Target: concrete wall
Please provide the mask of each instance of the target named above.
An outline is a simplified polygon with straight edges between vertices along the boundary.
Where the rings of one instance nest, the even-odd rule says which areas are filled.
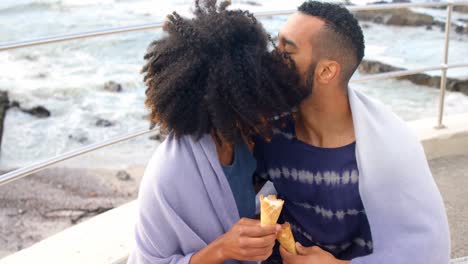
[[[443,118],[443,123],[447,128],[439,129],[434,128],[437,123],[437,119],[426,119],[409,122],[409,126],[415,131],[424,147],[428,160],[434,159],[439,157],[463,154],[468,153],[468,114],[461,115],[456,115]]]

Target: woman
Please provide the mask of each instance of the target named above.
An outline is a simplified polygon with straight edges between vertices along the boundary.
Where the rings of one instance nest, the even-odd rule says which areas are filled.
[[[176,13],[170,15],[164,29],[167,33],[165,37],[154,42],[150,45],[145,58],[147,62],[143,69],[147,97],[146,104],[151,110],[150,118],[154,124],[170,135],[159,147],[148,164],[141,184],[138,202],[139,210],[136,228],[136,248],[130,256],[129,263],[235,263],[265,260],[271,253],[279,226],[261,227],[258,220],[253,220],[255,213],[255,195],[252,178],[256,165],[249,146],[251,137],[258,134],[268,138],[273,132],[272,117],[289,111],[305,97],[305,89],[300,88],[299,79],[292,63],[285,64],[283,58],[268,50],[269,38],[259,22],[248,12],[227,10],[228,2],[222,2],[217,6],[216,0],[202,2],[196,1],[194,15],[191,19],[181,17]]]

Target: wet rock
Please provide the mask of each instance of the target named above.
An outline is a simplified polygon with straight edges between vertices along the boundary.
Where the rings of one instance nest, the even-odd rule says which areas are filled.
[[[15,101],[12,101],[10,105],[10,108],[14,108],[15,107],[20,108],[20,106],[19,102]]]
[[[454,6],[453,9],[453,11],[464,13],[468,13],[468,6]]]
[[[455,32],[461,34],[468,34],[468,28],[467,26],[463,26],[459,25],[455,27]]]
[[[407,9],[395,9],[393,10],[382,10],[362,11],[358,11],[354,12],[355,16],[358,20],[365,21],[371,21],[375,23],[381,24],[401,26],[423,26],[432,25],[434,21],[433,17],[429,15],[414,12]]]
[[[5,91],[0,91],[0,146],[1,146],[3,131],[4,125],[4,121],[6,114],[7,111],[10,106],[8,95],[9,94]]]
[[[156,134],[150,137],[149,139],[152,140],[160,141],[160,142],[164,141],[165,137],[166,136],[159,134],[161,133],[156,133]]]
[[[112,92],[121,92],[122,90],[122,85],[119,83],[113,81],[109,81],[104,84],[104,90]]]
[[[88,142],[88,138],[86,136],[82,135],[68,135],[68,137],[71,141],[72,140],[76,141],[82,144],[86,143]]]
[[[362,28],[367,29],[371,28],[371,25],[369,24],[362,24]]]
[[[27,113],[39,118],[46,118],[50,116],[51,115],[49,110],[43,106],[36,106],[32,108],[25,108],[21,107],[20,103],[16,101],[12,101],[9,107],[12,108],[18,108],[23,112]]]
[[[394,67],[394,66],[386,64],[376,61],[367,60],[363,60],[359,67],[359,72],[370,74],[374,74],[387,72],[405,70],[402,68]]]
[[[246,1],[243,3],[249,5],[254,6],[263,6],[259,3],[254,1]]]
[[[42,106],[37,106],[30,109],[25,109],[21,108],[22,111],[30,114],[36,117],[41,118],[46,118],[50,116],[50,111],[44,107]]]
[[[388,2],[386,1],[377,1],[373,2],[370,2],[367,4],[371,5],[384,4],[388,4]]]
[[[95,124],[96,126],[101,127],[109,127],[114,125],[114,123],[108,120],[102,119],[98,119]]]
[[[132,180],[132,178],[130,174],[124,170],[121,170],[117,172],[116,176],[119,180],[123,181],[127,181]]]
[[[29,54],[25,55],[21,58],[23,58],[29,61],[37,61],[39,57],[36,55]]]
[[[35,76],[37,78],[43,79],[47,77],[48,75],[45,73],[40,73]]]

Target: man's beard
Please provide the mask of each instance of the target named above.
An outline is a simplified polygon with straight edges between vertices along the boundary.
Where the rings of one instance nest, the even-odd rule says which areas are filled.
[[[307,70],[304,75],[304,84],[306,89],[309,89],[309,94],[312,94],[313,91],[314,81],[315,72],[317,64],[316,63],[312,63]]]

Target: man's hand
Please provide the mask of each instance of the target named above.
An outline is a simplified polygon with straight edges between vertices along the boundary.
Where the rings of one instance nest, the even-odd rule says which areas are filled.
[[[284,248],[280,245],[280,253],[282,257],[283,264],[339,264],[348,264],[351,262],[336,259],[332,254],[323,250],[319,247],[315,246],[311,247],[303,247],[300,243],[296,242],[296,247],[298,255],[291,254]]]
[[[262,261],[267,259],[272,253],[273,245],[274,247],[277,233],[281,229],[281,225],[261,227],[259,220],[243,218],[238,222],[226,233],[219,239],[220,249],[223,260],[233,259],[241,261]]]

